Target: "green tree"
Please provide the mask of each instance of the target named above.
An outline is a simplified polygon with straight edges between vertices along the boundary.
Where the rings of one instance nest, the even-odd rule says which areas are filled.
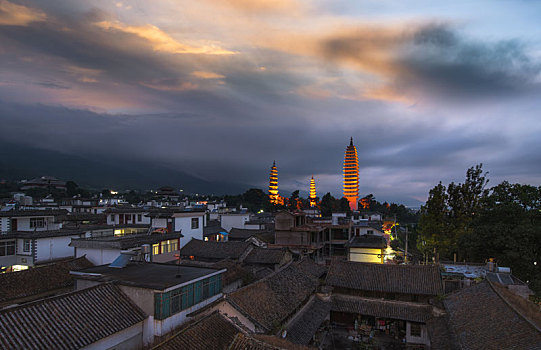
[[[328,191],[322,198],[320,204],[321,214],[323,217],[327,217],[332,215],[334,202],[336,201],[334,197]]]

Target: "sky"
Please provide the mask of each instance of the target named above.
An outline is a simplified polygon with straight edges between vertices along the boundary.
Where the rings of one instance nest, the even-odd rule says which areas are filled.
[[[415,205],[426,200],[429,189],[439,182],[464,181],[466,169],[482,162],[492,185],[504,181],[541,185],[541,25],[541,3],[530,1],[446,1],[330,0],[298,1],[275,0],[31,1],[0,0],[0,139],[4,142],[53,152],[159,164],[207,181],[233,182],[265,189],[273,160],[278,166],[280,188],[285,192],[297,189],[308,193],[310,177],[314,175],[319,195],[328,192],[340,198],[344,150],[352,136],[360,156],[360,195],[373,194],[378,199]]]

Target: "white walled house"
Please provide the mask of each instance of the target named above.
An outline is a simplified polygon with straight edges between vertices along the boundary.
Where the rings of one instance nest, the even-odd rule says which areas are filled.
[[[194,211],[190,212],[180,212],[173,214],[174,222],[174,227],[176,232],[181,232],[183,236],[180,240],[180,247],[182,247],[192,239],[192,238],[202,240],[204,239],[203,234],[203,229],[206,224],[206,217],[204,211]]]
[[[94,287],[97,284],[112,280],[117,281],[118,286],[147,316],[144,322],[143,344],[147,345],[153,343],[155,337],[161,337],[190,320],[187,315],[196,311],[221,298],[223,285],[223,273],[227,270],[196,267],[180,266],[164,264],[130,262],[123,267],[115,268],[104,265],[71,272],[76,279],[76,290]],[[147,278],[152,275],[152,279]]]
[[[146,216],[149,214],[149,210],[141,208],[111,208],[104,211],[107,216],[107,224],[110,225],[135,225],[150,225],[151,221],[150,217]]]
[[[245,224],[250,221],[251,213],[230,213],[226,214],[220,214],[220,226],[224,228],[228,232],[233,228],[245,228]]]
[[[18,231],[47,231],[62,229],[62,223],[58,221],[58,218],[67,214],[67,210],[49,209],[43,210],[11,210],[3,212],[0,212],[0,223],[1,233],[4,233]]]
[[[193,238],[201,240],[204,240],[203,229],[206,223],[206,219],[205,212],[201,210],[164,209],[150,212],[148,215],[151,220],[151,229],[161,229],[168,232],[180,232],[183,236],[180,240],[180,249]]]
[[[143,311],[133,303],[127,295],[117,286],[111,283],[106,283],[90,288],[60,295],[36,301],[5,309],[0,311],[0,327],[4,331],[0,340],[0,349],[74,349],[78,348],[91,349],[143,349],[144,323],[147,318]],[[50,310],[62,310],[62,312],[50,312]],[[48,325],[40,328],[35,325]],[[30,330],[21,332],[20,330]]]
[[[122,252],[131,251],[136,254],[144,254],[143,249],[143,245],[148,245],[150,249],[145,257],[148,262],[153,261],[164,262],[176,260],[174,255],[179,249],[179,241],[182,236],[179,232],[162,234],[132,234],[124,236],[110,236],[90,238],[83,238],[73,239],[69,245],[75,249],[75,257],[80,257],[84,256],[95,265],[111,264]]]

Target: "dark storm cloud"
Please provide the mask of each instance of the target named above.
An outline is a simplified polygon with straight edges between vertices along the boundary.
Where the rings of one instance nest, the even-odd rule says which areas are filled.
[[[511,136],[499,130],[482,131],[486,123],[496,123],[515,115],[514,98],[537,90],[536,77],[539,73],[539,63],[529,55],[529,48],[519,41],[482,42],[472,40],[447,25],[400,27],[381,31],[379,27],[312,33],[282,37],[266,27],[261,32],[261,47],[248,41],[237,47],[225,49],[236,53],[221,56],[177,53],[187,48],[159,28],[133,20],[136,25],[120,22],[105,12],[82,10],[73,1],[63,10],[58,3],[46,7],[47,19],[16,26],[0,26],[0,90],[5,94],[0,101],[0,139],[12,143],[21,143],[57,152],[81,155],[97,159],[103,156],[126,160],[143,160],[210,180],[230,181],[265,186],[270,166],[275,159],[279,165],[281,190],[302,189],[312,174],[316,175],[320,192],[332,191],[335,196],[341,196],[340,181],[344,151],[352,135],[359,152],[363,193],[374,193],[385,198],[426,195],[427,190],[439,181],[461,180],[467,167],[484,161],[488,169],[510,176],[538,174],[541,170],[535,150],[541,147],[537,138],[527,138],[536,130],[518,130]],[[388,103],[385,99],[371,100],[362,94],[366,86],[381,78],[383,86],[396,94],[425,96],[441,105],[441,110],[410,104],[406,106]],[[506,108],[496,112],[493,119],[477,120],[478,114],[462,107],[462,102],[480,97],[496,102],[505,101]],[[24,99],[27,85],[39,87],[45,104],[34,104],[32,98]],[[298,87],[313,86],[329,90],[329,94],[299,94]],[[117,102],[124,98],[134,109],[115,114]],[[18,104],[9,100],[11,91],[22,94]],[[538,110],[538,104],[527,101],[531,109]],[[69,93],[79,93],[75,102]],[[159,37],[158,44],[147,38]]]
[[[368,35],[364,32],[333,37],[323,42],[322,47],[325,56],[330,59],[352,62],[369,71],[382,75],[386,80],[386,86],[398,93],[408,95],[423,94],[451,98],[475,99],[481,97],[515,96],[527,92],[534,93],[540,91],[538,79],[541,69],[541,62],[530,55],[528,45],[518,40],[483,42],[468,38],[461,34],[452,26],[440,24],[433,24],[379,34]]]

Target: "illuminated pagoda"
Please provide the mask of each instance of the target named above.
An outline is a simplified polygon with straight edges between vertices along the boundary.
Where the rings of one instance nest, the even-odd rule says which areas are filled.
[[[352,210],[356,210],[357,206],[359,183],[359,170],[358,157],[356,148],[353,144],[353,141],[351,137],[350,144],[345,151],[344,165],[343,196],[347,199]]]
[[[314,207],[317,205],[316,200],[316,190],[315,181],[313,177],[313,175],[310,182],[310,194],[309,198],[310,202],[310,207]]]
[[[275,164],[274,160],[271,169],[269,183],[269,199],[270,203],[275,205],[279,204],[278,183],[278,173],[277,168]]]

